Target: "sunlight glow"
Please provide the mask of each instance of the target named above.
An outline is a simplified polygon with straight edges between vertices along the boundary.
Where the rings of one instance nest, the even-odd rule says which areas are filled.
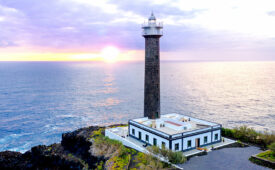
[[[101,52],[101,56],[104,61],[109,62],[114,62],[119,60],[119,55],[120,53],[119,49],[113,46],[108,46],[104,48],[103,48]]]

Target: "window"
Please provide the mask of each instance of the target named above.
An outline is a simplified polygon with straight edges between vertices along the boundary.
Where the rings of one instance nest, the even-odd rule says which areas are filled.
[[[215,140],[218,140],[218,134],[215,134]]]
[[[165,148],[165,142],[162,142],[162,148]]]
[[[159,56],[157,55],[154,56],[156,57],[154,58],[159,59]]]
[[[191,147],[191,140],[188,140],[187,146],[188,148]]]
[[[157,111],[155,116],[157,117],[155,118],[159,117],[159,113]]]
[[[157,143],[157,139],[155,138],[153,138],[153,145],[155,145],[156,147]]]
[[[204,139],[204,143],[207,143],[207,136],[205,136]]]
[[[135,135],[135,129],[132,129],[132,135]]]
[[[179,149],[179,143],[176,143],[175,146],[175,150],[178,151]]]
[[[150,136],[146,135],[146,141],[149,142],[149,137]]]
[[[138,138],[141,140],[141,132],[139,132]]]

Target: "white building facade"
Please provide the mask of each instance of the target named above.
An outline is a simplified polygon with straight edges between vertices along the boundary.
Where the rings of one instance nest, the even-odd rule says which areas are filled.
[[[222,126],[219,124],[182,115],[176,114],[167,114],[156,120],[144,118],[138,119],[129,120],[128,125],[128,132],[129,136],[150,145],[155,145],[159,147],[164,147],[171,150],[176,151],[187,151],[199,147],[203,147],[207,145],[211,145],[215,143],[221,142],[221,130]],[[172,115],[176,115],[177,119],[170,118],[168,117]],[[165,122],[158,127],[157,121]],[[178,117],[184,117],[184,121],[180,122]],[[174,129],[173,125],[178,127]],[[189,128],[186,128],[186,125],[189,125]],[[154,122],[151,124],[147,122],[149,122]],[[184,127],[181,129],[179,128]]]

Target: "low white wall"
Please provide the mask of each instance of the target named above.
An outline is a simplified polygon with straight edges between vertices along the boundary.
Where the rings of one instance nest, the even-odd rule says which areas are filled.
[[[141,152],[147,153],[148,151],[142,147],[139,146],[129,141],[122,137],[121,137],[118,135],[112,132],[107,129],[105,129],[105,136],[109,137],[111,139],[117,140],[122,142],[122,144],[126,146],[137,150]]]

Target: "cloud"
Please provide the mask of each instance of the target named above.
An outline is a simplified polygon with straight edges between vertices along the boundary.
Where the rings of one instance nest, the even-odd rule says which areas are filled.
[[[41,0],[0,0],[0,47],[11,48],[11,52],[14,46],[26,47],[42,51],[83,52],[96,51],[107,45],[115,45],[124,50],[143,50],[144,46],[144,40],[141,34],[141,23],[147,19],[153,9],[157,18],[164,22],[164,35],[161,39],[161,49],[165,52],[182,52],[182,54],[191,55],[192,51],[197,51],[195,57],[199,58],[197,54],[203,55],[207,57],[211,57],[216,49],[217,56],[225,54],[228,51],[235,51],[235,53],[251,55],[253,52],[260,56],[262,52],[267,55],[275,52],[274,43],[275,31],[275,23],[274,16],[275,6],[273,0],[257,0],[253,1],[243,0],[234,1],[220,0],[153,0],[149,1],[141,0],[132,1],[124,0],[117,1],[113,0],[49,0],[45,1]]]
[[[271,16],[275,16],[275,11],[271,11],[267,12],[267,14]]]

